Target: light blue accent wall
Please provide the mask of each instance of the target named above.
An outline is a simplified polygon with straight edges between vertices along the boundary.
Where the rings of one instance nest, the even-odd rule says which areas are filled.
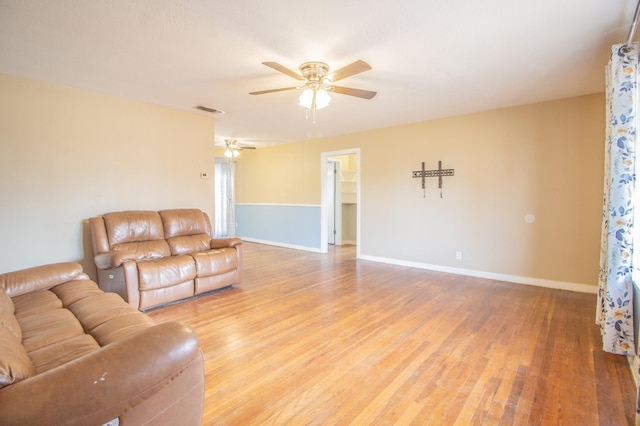
[[[320,235],[321,221],[320,206],[298,205],[273,205],[251,204],[236,204],[236,235],[241,238],[249,238],[277,243],[314,248],[320,249]]]

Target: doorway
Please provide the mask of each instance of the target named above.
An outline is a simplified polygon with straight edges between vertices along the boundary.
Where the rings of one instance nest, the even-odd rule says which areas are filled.
[[[347,244],[355,244],[357,258],[360,254],[360,148],[321,153],[322,176],[321,187],[322,198],[321,203],[321,252],[326,253],[330,244],[340,245]]]

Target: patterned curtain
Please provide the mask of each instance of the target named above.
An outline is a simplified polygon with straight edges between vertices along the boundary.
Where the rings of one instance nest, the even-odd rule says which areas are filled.
[[[637,43],[626,49],[621,45],[613,45],[610,61],[607,68],[606,107],[607,116],[605,150],[603,213],[598,299],[598,311],[597,320],[601,329],[604,351],[626,355],[635,355],[633,308],[633,277],[634,207],[635,190],[636,112],[637,67],[638,63]]]
[[[640,256],[640,250],[634,255],[634,217],[640,213],[640,208],[635,209],[636,119],[638,56],[638,45],[635,43],[627,49],[620,45],[613,45],[609,63],[606,69],[606,122],[603,212],[598,299],[598,310],[596,320],[601,329],[604,351],[625,355],[636,355],[636,346],[634,340],[633,296],[634,278],[638,277],[638,271],[634,271],[634,257]],[[640,388],[636,401],[636,424],[640,424]]]

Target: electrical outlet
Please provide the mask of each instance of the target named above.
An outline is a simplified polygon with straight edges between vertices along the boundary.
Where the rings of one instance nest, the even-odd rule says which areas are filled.
[[[462,251],[456,251],[456,260],[462,260]]]
[[[208,172],[202,172],[201,171],[200,176],[202,179],[207,179],[209,176]]]

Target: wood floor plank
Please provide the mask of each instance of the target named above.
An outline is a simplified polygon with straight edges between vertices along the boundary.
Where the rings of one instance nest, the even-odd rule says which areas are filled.
[[[635,389],[625,358],[603,353],[594,320],[595,296],[357,260],[354,247],[333,247],[326,255],[245,242],[244,275],[242,284],[148,312],[157,322],[177,320],[191,324],[198,333],[205,360],[205,401],[203,424],[210,425],[397,425],[597,424],[633,424]]]

